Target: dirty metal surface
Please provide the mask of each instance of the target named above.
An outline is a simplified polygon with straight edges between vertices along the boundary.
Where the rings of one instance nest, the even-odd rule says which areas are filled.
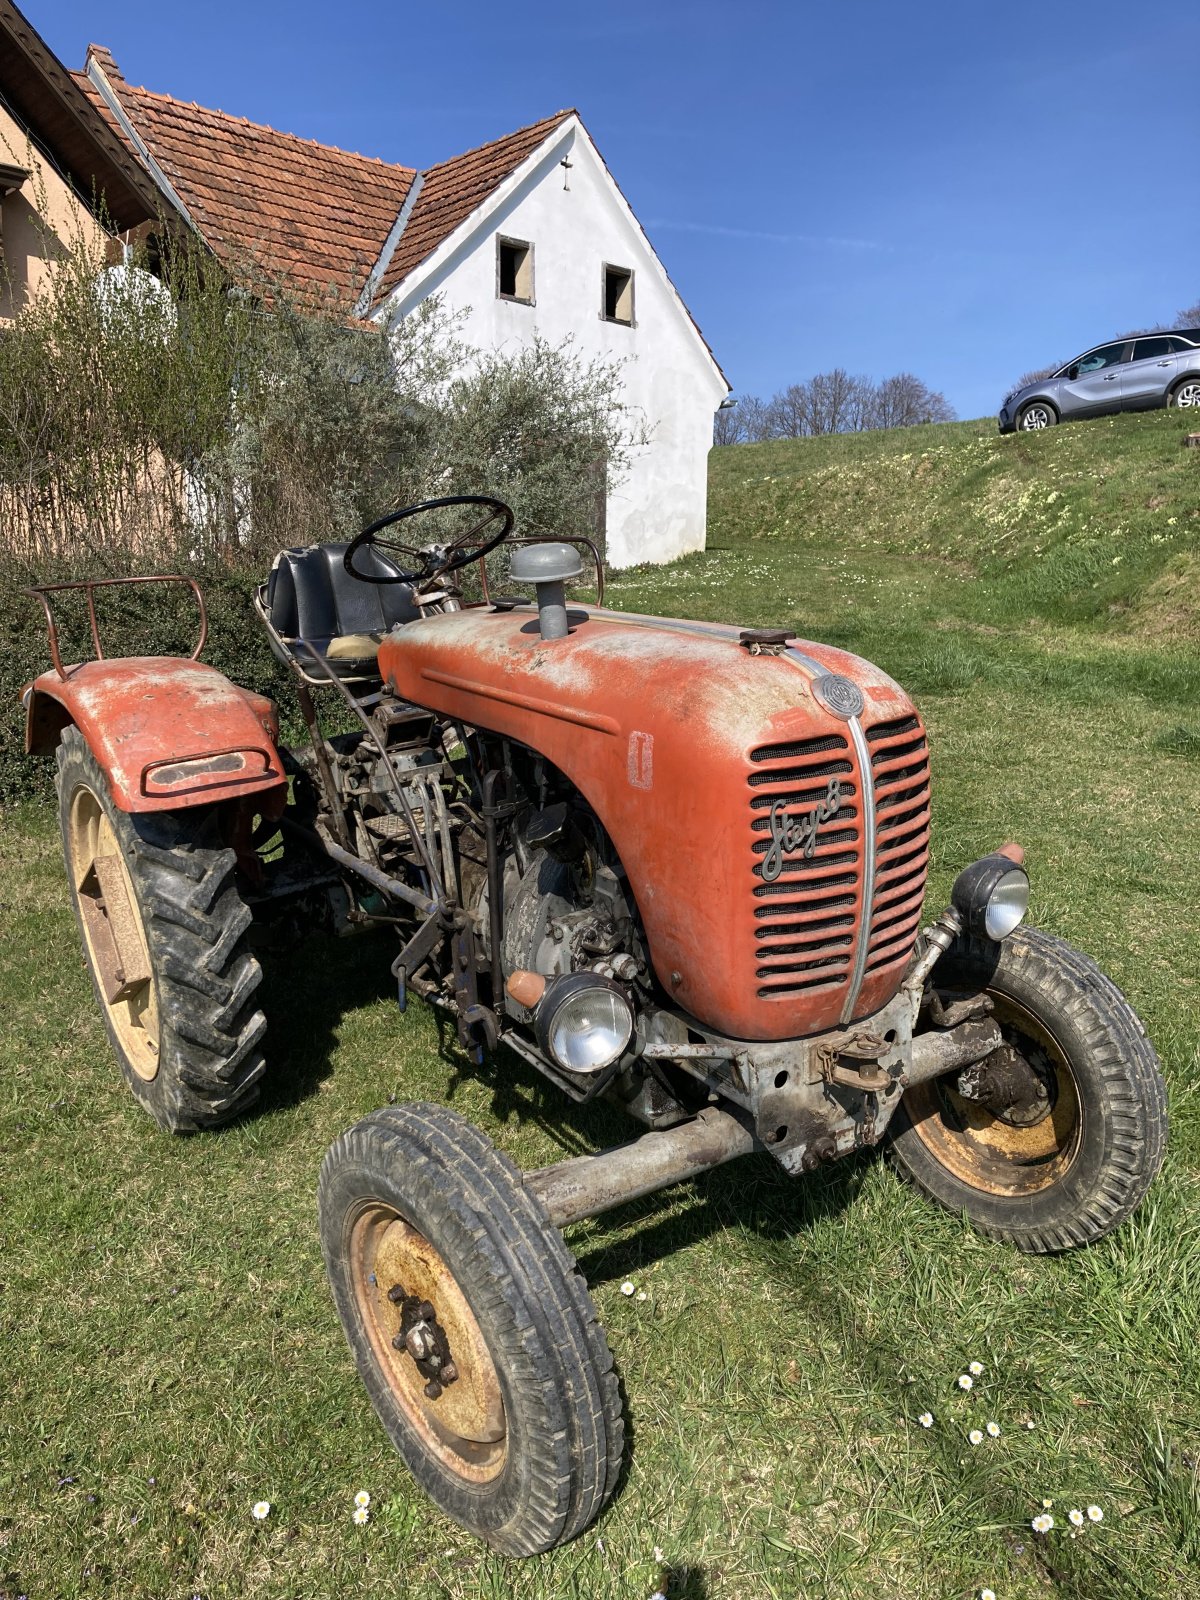
[[[852,805],[811,822],[813,810],[829,800],[828,781],[789,780],[786,754],[773,790],[751,788],[761,769],[750,756],[833,735],[844,739],[847,723],[813,697],[813,678],[837,675],[852,684],[862,696],[864,725],[915,719],[912,703],[890,676],[845,652],[809,642],[783,656],[749,654],[736,627],[573,608],[569,636],[547,642],[529,609],[489,614],[474,609],[425,618],[383,639],[378,668],[393,692],[466,722],[505,734],[543,753],[571,779],[602,820],[630,877],[658,978],[678,1005],[721,1033],[747,1040],[779,1040],[830,1029],[841,1019],[860,939],[869,939],[871,914],[887,912],[902,892],[905,923],[889,930],[894,942],[866,950],[853,1016],[874,1012],[894,991],[911,946],[925,871],[922,839],[902,859],[903,878],[895,879],[889,840],[880,834],[878,872],[864,870],[864,828]],[[850,943],[837,965],[785,949],[783,978],[758,956],[764,914],[775,914],[786,928],[792,890],[807,892],[792,947],[803,946],[831,915],[849,918]],[[781,877],[764,884],[760,858],[771,846],[767,813],[753,809],[758,795],[785,801],[777,813]],[[859,749],[849,746],[843,797],[872,789]],[[847,831],[858,839],[856,861],[847,868]]]
[[[485,1483],[502,1471],[507,1455],[506,1415],[498,1375],[477,1321],[450,1268],[431,1242],[386,1204],[367,1204],[354,1222],[351,1235],[351,1274],[362,1323],[378,1366],[412,1428],[446,1468],[468,1482]],[[454,1380],[444,1386],[431,1383],[429,1356],[453,1362]],[[430,1318],[418,1314],[425,1303],[433,1310]]]
[[[130,813],[169,810],[278,789],[287,781],[276,747],[278,722],[272,701],[237,687],[213,667],[183,658],[132,657],[83,663],[62,679],[54,670],[41,675],[33,684],[27,711],[26,748],[32,753],[51,753],[65,721],[75,722],[105,772],[117,807]]]

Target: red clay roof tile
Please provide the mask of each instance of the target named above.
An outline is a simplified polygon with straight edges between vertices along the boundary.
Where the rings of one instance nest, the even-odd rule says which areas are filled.
[[[88,57],[96,57],[126,116],[167,178],[211,249],[235,271],[248,256],[272,274],[282,274],[299,288],[357,298],[380,255],[416,175],[415,169],[348,152],[127,84],[107,49],[92,45]],[[412,212],[376,292],[377,304],[438,247],[573,111],[565,110],[428,169]],[[103,97],[84,72],[71,74],[122,138],[127,138]]]
[[[108,75],[125,113],[216,254],[235,271],[248,255],[271,274],[282,274],[301,289],[356,299],[385,242],[415,175],[414,169],[345,151],[129,85]],[[109,121],[121,131],[103,98],[85,74],[72,74]]]

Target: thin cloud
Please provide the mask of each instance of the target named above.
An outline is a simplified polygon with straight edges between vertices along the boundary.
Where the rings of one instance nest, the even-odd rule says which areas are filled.
[[[785,244],[801,244],[870,251],[889,252],[893,247],[878,241],[851,237],[786,233],[780,233],[712,224],[654,218],[645,223],[647,227]]]

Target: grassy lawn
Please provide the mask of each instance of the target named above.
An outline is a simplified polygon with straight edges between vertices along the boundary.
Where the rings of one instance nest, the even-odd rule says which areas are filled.
[[[222,1134],[175,1141],[157,1132],[120,1086],[83,969],[49,809],[14,810],[1,820],[0,1324],[7,1382],[0,1432],[0,1597],[343,1597],[350,1593],[645,1600],[664,1582],[673,1600],[900,1596],[952,1600],[991,1586],[999,1599],[1152,1600],[1195,1592],[1200,1556],[1200,858],[1200,659],[1185,578],[1200,544],[1200,452],[1179,449],[1180,421],[1166,414],[1000,441],[985,423],[714,453],[709,553],[612,582],[615,606],[794,627],[871,656],[913,691],[930,725],[935,787],[933,903],[943,903],[958,867],[1010,836],[1028,847],[1036,922],[1088,950],[1118,980],[1146,1022],[1170,1084],[1173,1128],[1165,1171],[1135,1219],[1108,1242],[1059,1260],[1024,1258],[928,1207],[879,1160],[862,1158],[793,1182],[764,1156],[568,1231],[605,1321],[625,1386],[633,1444],[623,1490],[601,1522],[574,1546],[522,1564],[492,1556],[429,1506],[387,1444],[354,1373],[325,1285],[315,1226],[315,1172],[334,1135],[387,1098],[448,1100],[525,1166],[629,1136],[632,1128],[603,1109],[580,1113],[512,1059],[476,1074],[419,1004],[400,1019],[390,993],[388,941],[365,936],[266,954],[271,1084],[259,1115]],[[1066,1512],[1093,1502],[1105,1518],[1072,1538]],[[350,1522],[357,1489],[373,1494],[370,1525]],[[985,1369],[969,1395],[954,1382],[973,1358]],[[971,1447],[966,1431],[991,1419],[1002,1435]],[[1054,1532],[1031,1533],[1044,1499],[1053,1500]]]

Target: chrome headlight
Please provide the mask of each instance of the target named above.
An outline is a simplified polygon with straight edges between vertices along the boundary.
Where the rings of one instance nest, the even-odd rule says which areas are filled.
[[[552,981],[538,1006],[535,1020],[538,1039],[543,1051],[562,1068],[576,1073],[593,1073],[608,1067],[624,1053],[633,1035],[634,1019],[632,1008],[622,989],[612,981],[593,973],[576,973]]]
[[[965,868],[955,880],[951,900],[963,917],[969,932],[998,942],[1009,936],[1022,923],[1028,907],[1029,879],[1023,867],[1006,854],[993,853]]]

